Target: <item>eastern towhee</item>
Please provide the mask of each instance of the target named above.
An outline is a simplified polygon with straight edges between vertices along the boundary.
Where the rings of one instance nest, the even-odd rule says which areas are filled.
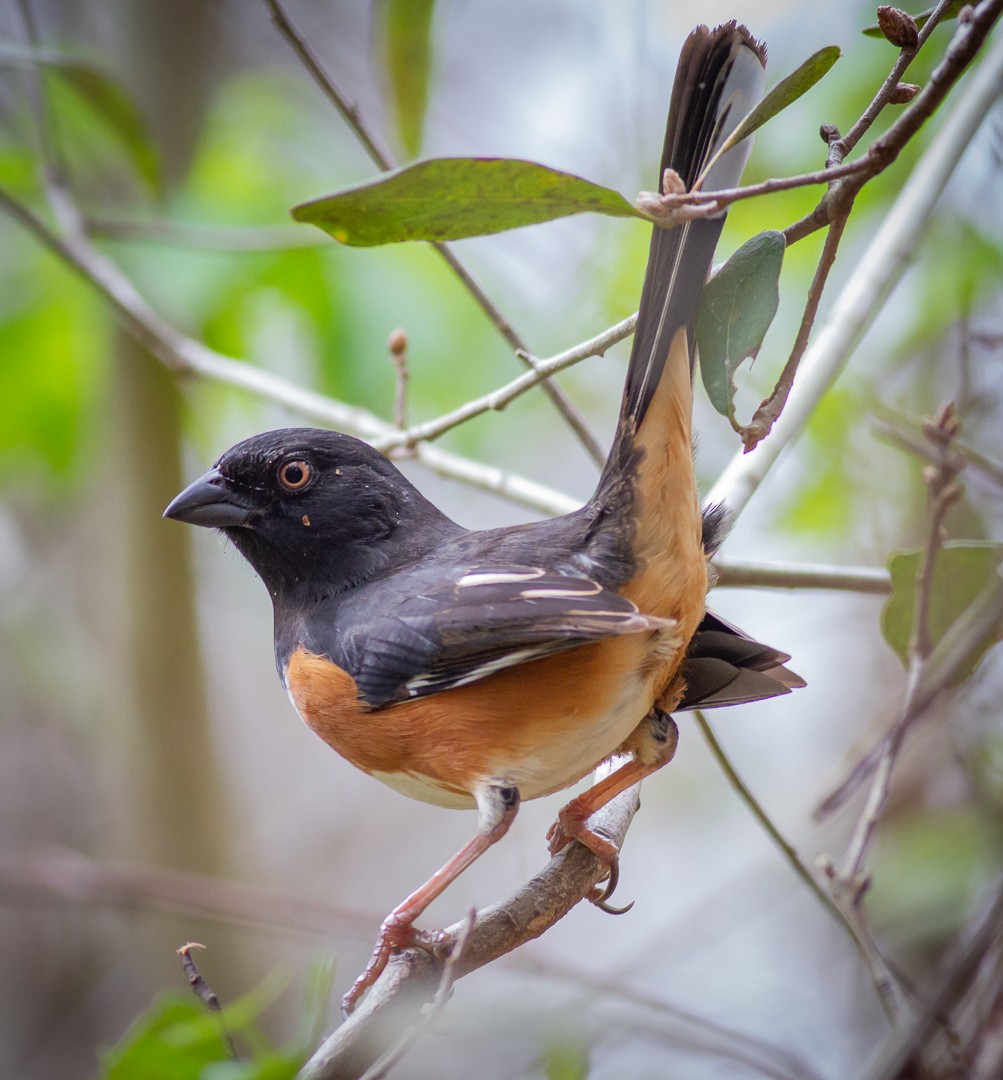
[[[564,807],[548,836],[551,853],[576,840],[609,862],[614,885],[618,850],[586,825],[591,813],[672,758],[677,735],[671,711],[742,703],[785,693],[804,682],[782,665],[790,657],[751,639],[705,610],[709,558],[722,538],[723,511],[700,512],[692,454],[692,323],[723,223],[721,215],[654,229],[617,431],[595,493],[579,511],[551,520],[485,531],[469,531],[443,515],[382,455],[356,438],[320,429],[282,429],[241,441],[171,503],[165,516],[222,530],[252,565],[273,597],[276,666],[291,699],[305,722],[351,763],[406,795],[443,806],[478,808],[477,836],[385,919],[371,963],[344,1000],[348,1012],[382,971],[393,948],[439,940],[412,925],[429,903],[509,829],[520,802],[568,788],[613,754],[630,755],[628,762]],[[696,29],[684,44],[675,80],[659,174],[660,191],[670,168],[690,190],[721,142],[763,93],[765,49],[740,25]],[[747,141],[723,155],[701,183],[706,191],[736,184],[748,153]]]

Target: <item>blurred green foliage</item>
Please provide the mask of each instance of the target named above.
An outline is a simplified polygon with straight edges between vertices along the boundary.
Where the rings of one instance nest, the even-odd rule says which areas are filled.
[[[432,71],[433,44],[431,32],[436,0],[383,0],[382,23],[386,75],[397,123],[397,131],[406,156],[412,158],[417,156],[421,145]]]
[[[102,1053],[102,1076],[107,1080],[285,1080],[294,1076],[305,1060],[304,1050],[282,1052],[267,1048],[264,1038],[255,1028],[255,1015],[238,1005],[218,1015],[210,1012],[193,998],[171,993],[162,995],[141,1014],[118,1045]],[[223,1029],[257,1046],[249,1060],[231,1060],[225,1041]]]

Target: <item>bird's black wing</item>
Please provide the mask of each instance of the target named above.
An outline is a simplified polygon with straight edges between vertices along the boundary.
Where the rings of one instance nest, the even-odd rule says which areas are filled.
[[[326,653],[355,679],[364,702],[377,707],[424,696],[474,682],[499,670],[612,636],[671,630],[675,622],[641,614],[634,604],[590,579],[536,567],[511,564],[471,566],[448,577],[415,574],[415,567],[363,589],[339,605],[332,632],[313,624],[308,635],[313,650]]]

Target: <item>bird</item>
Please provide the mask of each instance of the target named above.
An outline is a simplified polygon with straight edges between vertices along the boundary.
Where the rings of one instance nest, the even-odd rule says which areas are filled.
[[[691,420],[695,352],[693,323],[725,216],[720,213],[653,230],[617,428],[595,492],[578,511],[546,520],[474,531],[449,519],[373,447],[347,434],[311,428],[281,428],[240,441],[170,503],[164,517],[221,530],[261,578],[273,601],[275,662],[290,700],[306,724],[350,763],[405,795],[445,807],[477,809],[477,829],[470,841],[384,919],[372,957],[342,1002],[347,1016],[399,948],[442,945],[444,932],[420,930],[415,921],[454,879],[507,833],[521,802],[567,789],[610,758],[623,763],[561,809],[547,836],[552,854],[577,840],[607,863],[609,883],[590,898],[605,910],[618,873],[618,848],[588,825],[589,817],[618,794],[672,760],[678,735],[672,712],[742,703],[785,694],[805,683],[787,667],[790,655],[757,642],[706,609],[710,560],[727,530],[723,507],[701,510],[695,474]],[[748,154],[748,140],[718,155],[720,145],[764,92],[766,47],[733,21],[713,29],[700,25],[685,39],[676,72],[658,177],[660,191],[736,185]]]

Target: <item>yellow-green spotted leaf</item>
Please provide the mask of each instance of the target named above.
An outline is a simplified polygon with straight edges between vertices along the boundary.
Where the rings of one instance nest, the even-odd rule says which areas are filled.
[[[296,220],[317,225],[342,243],[354,246],[371,246],[413,240],[439,242],[490,234],[584,212],[593,212],[620,217],[642,217],[621,194],[585,179],[524,160],[496,158],[444,158],[424,161],[387,173],[375,181],[299,205],[291,213]]]

